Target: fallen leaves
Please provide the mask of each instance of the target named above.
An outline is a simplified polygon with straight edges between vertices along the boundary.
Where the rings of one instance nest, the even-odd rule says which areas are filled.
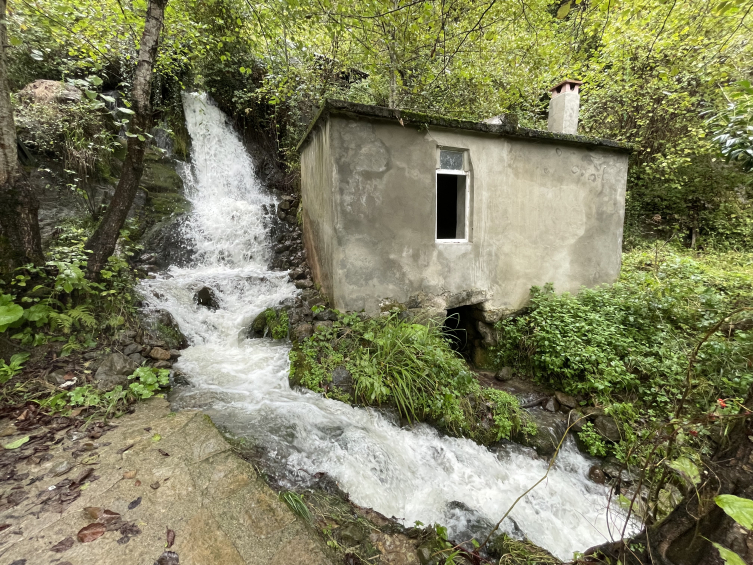
[[[161,440],[162,438],[162,436],[160,434],[156,433],[152,436],[151,440],[154,442],[157,442]]]
[[[170,456],[167,452],[161,449],[158,449],[158,452],[162,455],[167,457]]]
[[[142,498],[143,497],[138,497],[138,498],[132,501],[128,506],[128,510],[132,510],[139,506],[141,504]]]
[[[102,523],[95,522],[86,526],[79,531],[77,535],[78,540],[82,543],[88,543],[94,541],[100,537],[104,534],[106,530],[106,526]]]
[[[125,446],[127,447],[122,448],[116,453],[121,454],[122,454],[134,447],[135,445],[133,442],[132,444]]]
[[[120,514],[110,510],[99,507],[86,507],[84,510],[90,518],[96,521],[106,525],[112,523],[120,518]]]
[[[57,553],[62,553],[68,550],[72,547],[74,543],[74,539],[69,536],[59,542],[52,547],[50,551]]]
[[[172,547],[174,543],[175,539],[175,532],[167,527],[166,536],[166,546],[168,549]]]
[[[124,472],[123,477],[125,479],[132,479],[136,477],[137,471],[135,470],[131,471],[128,471]]]
[[[4,449],[9,450],[16,449],[20,447],[26,443],[30,441],[30,436],[25,436],[17,440],[4,445]]]

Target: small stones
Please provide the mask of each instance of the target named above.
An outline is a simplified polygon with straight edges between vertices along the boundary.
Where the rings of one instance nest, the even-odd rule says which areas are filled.
[[[596,417],[594,424],[598,432],[607,439],[614,442],[620,441],[621,437],[620,431],[618,425],[612,417],[604,415]]]
[[[150,488],[154,489],[155,490],[159,489],[160,485],[160,482],[158,481],[153,482],[155,483],[150,484]]]
[[[544,405],[544,409],[550,412],[557,412],[559,408],[559,403],[555,397],[550,397]]]
[[[311,324],[304,323],[306,324],[301,324],[295,327],[293,331],[293,335],[296,341],[300,342],[301,341],[312,336],[314,331],[314,326]]]
[[[506,382],[512,379],[514,375],[512,368],[507,366],[500,369],[494,376],[495,380],[502,382]]]
[[[294,283],[295,287],[299,289],[308,289],[313,288],[314,284],[310,279],[303,279],[301,280],[296,280]]]
[[[153,347],[150,351],[149,356],[153,359],[161,361],[165,361],[170,360],[171,356],[170,352],[166,350],[159,347]]]
[[[123,353],[124,355],[129,356],[135,353],[139,353],[142,349],[141,345],[137,343],[132,343],[130,344],[124,348]]]
[[[123,477],[125,479],[132,479],[136,477],[137,471],[135,470],[131,471],[128,471],[124,472]]]

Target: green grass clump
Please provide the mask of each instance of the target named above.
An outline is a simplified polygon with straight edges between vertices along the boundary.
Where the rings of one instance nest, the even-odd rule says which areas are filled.
[[[308,522],[313,522],[313,517],[308,507],[303,500],[302,497],[293,491],[284,491],[279,494],[279,498],[288,506],[293,513]]]
[[[500,391],[482,389],[462,358],[452,349],[438,326],[417,324],[401,319],[397,314],[375,319],[363,319],[355,314],[339,315],[331,328],[322,327],[310,338],[299,344],[291,353],[291,382],[345,401],[340,390],[332,386],[332,371],[343,366],[352,376],[355,401],[365,405],[394,405],[402,416],[410,421],[428,421],[452,435],[472,438],[483,443],[492,443],[520,431],[533,432],[532,424],[527,423],[515,397]]]

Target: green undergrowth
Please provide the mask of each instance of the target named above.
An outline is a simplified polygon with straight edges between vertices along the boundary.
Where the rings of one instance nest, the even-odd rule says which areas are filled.
[[[127,386],[118,385],[109,391],[101,391],[89,384],[76,387],[69,391],[63,391],[39,401],[40,407],[53,414],[71,415],[75,410],[79,413],[86,409],[88,417],[100,417],[107,418],[120,416],[128,406],[134,402],[146,400],[158,394],[169,385],[169,369],[157,369],[144,366],[137,369],[128,378],[130,382]]]
[[[99,337],[109,335],[133,322],[136,310],[134,288],[136,280],[126,261],[139,247],[129,238],[134,226],[129,225],[121,231],[121,252],[109,258],[106,268],[102,270],[99,282],[86,279],[87,252],[84,245],[94,225],[87,220],[66,223],[59,227],[59,234],[46,254],[48,260],[44,266],[26,265],[0,278],[0,335],[21,347],[36,347],[52,342],[63,342],[61,353],[64,357],[74,351],[88,349],[95,346]]]
[[[618,283],[580,291],[579,295],[556,294],[551,286],[532,289],[529,308],[520,316],[504,320],[497,325],[501,338],[495,353],[498,366],[509,366],[550,386],[587,399],[587,403],[600,406],[619,423],[623,441],[613,444],[601,438],[590,426],[580,435],[595,453],[604,456],[608,450],[624,460],[647,430],[673,419],[681,409],[683,431],[673,433],[672,445],[687,448],[689,453],[713,449],[704,439],[720,440],[712,422],[718,416],[737,411],[753,380],[753,311],[732,312],[753,306],[753,253],[695,253],[666,246],[633,250],[623,255],[622,275]],[[694,361],[690,367],[691,352],[702,342]],[[706,337],[720,321],[719,329]]]
[[[452,349],[437,325],[413,324],[394,313],[388,316],[372,319],[353,314],[340,314],[331,328],[319,327],[313,336],[297,344],[291,352],[291,382],[343,401],[372,406],[393,405],[407,421],[428,421],[451,435],[470,438],[486,445],[518,433],[535,434],[535,425],[527,420],[516,398],[502,391],[491,389],[482,389],[462,358]],[[332,374],[337,369],[346,369],[352,379],[352,390],[332,385]]]

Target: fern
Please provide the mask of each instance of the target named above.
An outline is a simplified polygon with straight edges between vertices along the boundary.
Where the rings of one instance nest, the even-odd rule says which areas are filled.
[[[93,316],[89,307],[85,305],[80,305],[67,311],[67,314],[75,321],[90,329],[95,327],[97,323],[95,317]]]

